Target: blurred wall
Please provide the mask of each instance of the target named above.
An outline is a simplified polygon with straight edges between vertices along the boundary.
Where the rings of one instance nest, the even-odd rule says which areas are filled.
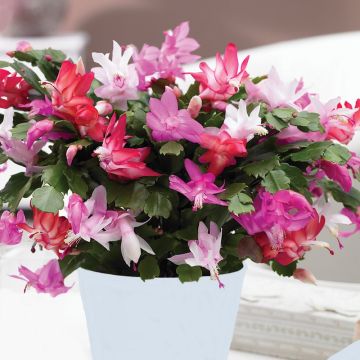
[[[70,31],[75,30],[83,30],[89,33],[91,37],[90,48],[97,51],[110,51],[112,38],[122,44],[132,43],[139,46],[145,42],[159,46],[162,39],[162,31],[170,28],[184,20],[189,20],[191,25],[191,34],[202,44],[198,54],[205,56],[212,56],[217,51],[222,50],[227,42],[233,41],[242,49],[279,41],[328,33],[356,30],[360,30],[359,14],[360,10],[360,0],[304,0],[300,1],[282,0],[254,0],[250,1],[240,0],[120,0],[69,0],[68,14],[63,24],[62,30]]]

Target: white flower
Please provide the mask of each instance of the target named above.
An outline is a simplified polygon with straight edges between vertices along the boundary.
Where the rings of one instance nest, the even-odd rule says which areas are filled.
[[[257,106],[248,116],[246,104],[244,100],[240,100],[237,109],[234,105],[230,104],[226,107],[226,113],[224,123],[222,129],[226,131],[230,135],[234,138],[251,140],[255,134],[261,135],[265,135],[268,133],[267,129],[263,127],[261,123],[261,118],[259,117],[260,107],[261,106]]]
[[[128,47],[122,54],[122,49],[118,43],[114,41],[113,44],[113,50],[112,61],[109,57],[109,54],[95,53],[92,54],[93,60],[101,66],[92,69],[95,75],[95,78],[101,82],[103,85],[95,89],[95,94],[100,97],[107,100],[116,108],[123,110],[127,110],[127,100],[138,100],[138,92],[137,88],[139,83],[138,75],[135,68],[135,64],[128,64],[133,54],[133,47]]]

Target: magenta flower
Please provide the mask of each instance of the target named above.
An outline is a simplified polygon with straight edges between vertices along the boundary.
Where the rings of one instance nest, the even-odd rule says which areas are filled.
[[[204,100],[210,101],[214,107],[224,111],[227,104],[226,101],[233,95],[238,92],[239,87],[248,77],[248,73],[246,72],[246,68],[249,58],[250,57],[246,57],[239,67],[239,63],[236,46],[231,43],[226,46],[224,57],[221,57],[220,53],[216,53],[216,65],[213,71],[206,62],[200,62],[200,69],[202,72],[190,74],[200,83],[200,97]]]
[[[178,265],[183,264],[187,264],[191,266],[200,266],[209,270],[212,278],[217,280],[220,288],[225,286],[220,282],[218,268],[218,263],[223,259],[220,253],[222,236],[222,232],[214,222],[210,222],[210,233],[204,223],[200,221],[198,229],[198,240],[192,240],[188,242],[190,251],[189,253],[174,256],[168,259],[172,262]]]
[[[155,141],[168,141],[185,139],[194,143],[198,143],[200,134],[204,131],[202,125],[195,120],[191,118],[189,111],[184,109],[179,110],[177,99],[173,91],[168,87],[160,99],[150,98],[150,112],[147,113],[146,117],[147,125],[152,131],[152,136]]]
[[[274,248],[281,247],[285,236],[285,232],[293,232],[304,228],[315,216],[315,209],[313,209],[304,196],[291,190],[281,190],[274,194],[261,190],[256,197],[254,201],[255,212],[244,214],[238,216],[232,215],[235,220],[247,231],[249,235],[254,235],[258,233],[265,232],[271,243]]]
[[[66,152],[66,157],[68,166],[71,166],[72,163],[78,151],[79,151],[82,149],[82,145],[78,144],[74,144],[69,146]]]
[[[69,199],[68,204],[66,209],[69,221],[72,227],[74,238],[81,238],[88,242],[92,239],[97,241],[106,248],[109,249],[108,241],[106,242],[102,241],[102,237],[99,236],[103,234],[105,228],[113,222],[117,217],[117,211],[107,211],[107,199],[105,187],[100,185],[93,192],[91,197],[84,203],[80,196],[76,194],[72,194]]]
[[[53,129],[54,125],[53,121],[46,119],[34,123],[29,129],[27,133],[26,143],[29,150],[31,148],[35,141],[39,139],[43,136],[47,134]]]
[[[354,226],[353,230],[347,231],[343,231],[339,232],[340,237],[349,237],[355,234],[360,231],[360,208],[358,208],[357,212],[354,212],[347,208],[343,208],[345,209],[342,209],[341,214],[347,217],[351,222]]]
[[[23,233],[21,229],[16,225],[26,223],[26,219],[22,210],[19,210],[17,215],[13,214],[8,211],[4,211],[1,216],[0,221],[0,244],[11,245],[15,245],[21,242]]]
[[[67,292],[72,288],[64,285],[64,280],[58,261],[54,259],[50,261],[42,267],[34,272],[33,272],[24,266],[19,267],[19,273],[21,276],[16,275],[12,275],[12,277],[25,281],[26,283],[25,291],[30,287],[34,288],[38,293],[47,293],[54,297]]]
[[[193,210],[195,211],[203,207],[203,203],[227,206],[227,203],[219,199],[214,195],[225,191],[224,187],[219,187],[214,184],[215,179],[215,175],[211,173],[207,173],[203,174],[197,165],[192,161],[186,158],[185,163],[185,167],[189,175],[191,180],[187,183],[175,175],[169,176],[170,183],[169,187],[173,190],[178,191],[189,199],[193,203]]]
[[[351,190],[352,186],[352,179],[349,173],[348,169],[346,165],[341,165],[328,161],[324,160],[320,160],[318,163],[321,172],[322,170],[326,176],[330,179],[338,183],[345,192],[349,192]]]
[[[53,109],[51,100],[49,98],[45,97],[44,99],[38,99],[31,101],[28,105],[27,103],[26,107],[30,106],[31,108],[30,112],[29,113],[29,117],[32,118],[38,115],[47,116],[45,117],[50,116],[54,114],[54,109]]]

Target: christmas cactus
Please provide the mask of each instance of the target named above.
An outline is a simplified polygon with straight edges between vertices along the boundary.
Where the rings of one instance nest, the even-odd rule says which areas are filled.
[[[353,106],[336,98],[324,103],[300,81],[284,82],[273,67],[267,75],[254,77],[246,71],[249,58],[239,59],[236,46],[228,43],[223,55],[217,53],[215,68],[201,61],[198,72],[185,72],[183,65],[200,59],[192,53],[198,49],[198,43],[188,36],[189,26],[186,22],[167,32],[161,47],[145,45],[140,50],[132,46],[122,47],[114,41],[111,54],[92,53],[96,67],[87,72],[81,60],[74,62],[61,52],[53,49],[35,50],[23,42],[0,65],[0,105],[2,109],[0,135],[2,172],[10,161],[23,166],[24,170],[12,176],[0,194],[4,210],[0,220],[0,243],[11,247],[30,237],[29,251],[52,251],[55,258],[34,272],[21,265],[17,277],[26,281],[26,286],[55,296],[68,291],[63,279],[79,267],[99,272],[150,279],[158,277],[179,277],[181,282],[196,281],[202,276],[210,276],[222,287],[221,275],[241,269],[246,258],[268,264],[279,274],[312,281],[312,275],[301,267],[301,262],[311,247],[325,247],[324,257],[342,249],[342,239],[355,233],[360,227],[359,213],[360,193],[352,184],[359,174],[360,158],[346,148],[360,123],[360,101]],[[335,240],[328,243],[317,240],[318,234],[327,227]],[[23,198],[30,198],[31,216],[26,216],[18,205]],[[343,206],[339,213],[334,213],[330,205],[334,200]],[[187,80],[178,86],[178,78]]]

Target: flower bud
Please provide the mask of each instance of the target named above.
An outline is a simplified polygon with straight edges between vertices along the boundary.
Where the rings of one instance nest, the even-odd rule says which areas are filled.
[[[16,47],[16,51],[25,52],[30,51],[32,50],[32,46],[31,45],[28,41],[24,40],[18,42]]]
[[[305,283],[316,285],[316,279],[315,277],[309,270],[301,268],[297,268],[299,269],[296,269],[293,275],[294,278]]]
[[[202,98],[201,100],[200,96],[193,96],[190,101],[188,106],[188,110],[192,118],[196,118],[199,114],[200,111],[202,107]]]
[[[97,102],[95,107],[97,110],[100,116],[105,116],[109,114],[113,111],[112,105],[108,102],[103,100]]]

